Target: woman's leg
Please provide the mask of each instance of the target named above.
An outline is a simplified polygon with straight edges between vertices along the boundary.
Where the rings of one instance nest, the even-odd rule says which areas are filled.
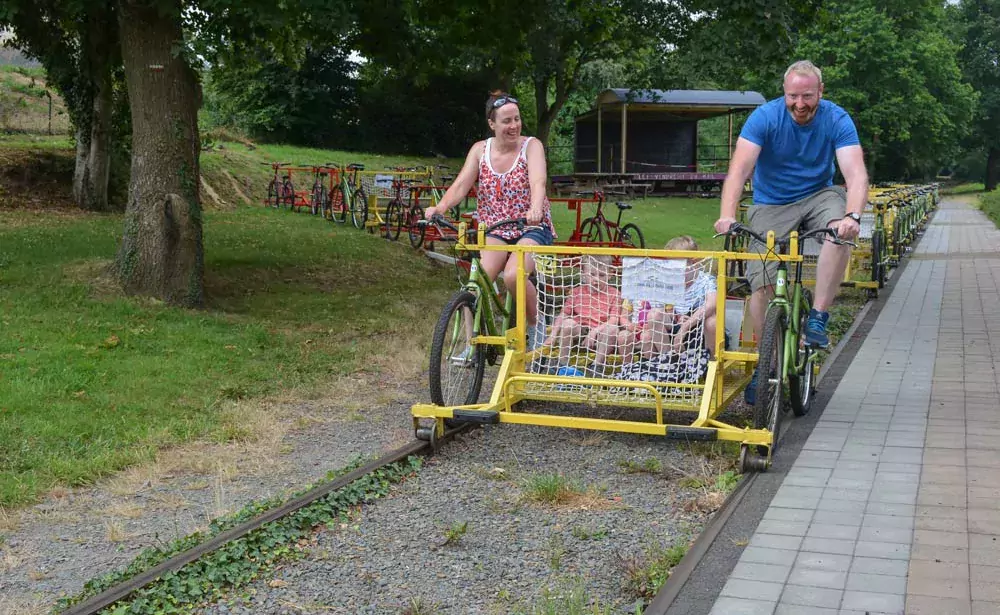
[[[532,281],[529,278],[526,282],[526,318],[528,326],[533,326],[537,318],[537,291]],[[509,292],[516,297],[517,257],[511,252],[505,266],[505,280],[509,280],[507,287]],[[530,276],[535,270],[535,264],[533,256],[526,254],[524,263],[526,276]],[[533,239],[523,238],[518,241],[516,245],[525,245],[536,246],[541,245]]]

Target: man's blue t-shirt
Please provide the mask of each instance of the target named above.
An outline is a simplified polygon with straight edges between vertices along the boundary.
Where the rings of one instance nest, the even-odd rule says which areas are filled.
[[[768,102],[752,111],[739,136],[761,147],[753,178],[753,200],[755,204],[780,205],[791,203],[806,197],[833,183],[835,150],[860,143],[854,124],[846,110],[831,102],[821,99],[815,116],[807,125],[799,126],[788,112],[783,97]]]

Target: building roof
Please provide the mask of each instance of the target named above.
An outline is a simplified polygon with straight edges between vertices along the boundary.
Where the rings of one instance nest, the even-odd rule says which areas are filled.
[[[618,103],[665,106],[694,107],[723,107],[727,109],[752,109],[767,102],[760,93],[749,91],[685,90],[660,90],[650,89],[634,90],[623,88],[613,88],[601,92],[597,98],[597,103],[603,105],[614,105]]]

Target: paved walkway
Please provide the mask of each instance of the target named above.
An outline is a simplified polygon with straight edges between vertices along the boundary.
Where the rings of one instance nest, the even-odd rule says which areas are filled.
[[[711,611],[711,615],[860,615],[882,613],[925,615],[1000,615],[1000,403],[998,397],[1000,342],[1000,234],[985,216],[967,204],[948,201],[938,211],[869,334],[770,505]]]

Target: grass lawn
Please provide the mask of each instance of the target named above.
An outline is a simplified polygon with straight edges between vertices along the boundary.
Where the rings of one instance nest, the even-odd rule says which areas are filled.
[[[220,407],[228,400],[299,390],[302,395],[336,375],[364,371],[377,378],[371,357],[391,348],[424,344],[447,294],[456,286],[451,270],[433,266],[404,244],[393,245],[349,228],[282,211],[242,208],[232,212],[205,213],[206,309],[193,311],[168,307],[153,300],[122,297],[102,274],[116,250],[121,228],[120,216],[80,215],[39,216],[37,212],[0,210],[0,507],[30,504],[56,484],[80,485],[134,463],[150,459],[157,448],[200,437],[224,440],[239,433],[238,417],[227,417]]]
[[[941,188],[941,193],[947,195],[956,195],[982,192],[984,189],[984,184],[980,182],[969,182]]]
[[[978,205],[994,223],[1000,226],[1000,189],[992,192],[984,193],[980,195]]]

